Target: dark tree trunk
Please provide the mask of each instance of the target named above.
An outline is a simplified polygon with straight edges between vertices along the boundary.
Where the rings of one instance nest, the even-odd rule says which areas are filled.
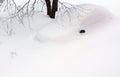
[[[50,17],[51,11],[51,4],[50,0],[45,0],[47,9],[47,15],[49,15]]]
[[[51,16],[49,17],[51,18],[55,18],[56,11],[58,10],[58,0],[53,0],[52,6],[51,8],[51,4],[50,0],[44,0],[46,1],[47,11],[47,15]]]
[[[57,10],[58,6],[58,0],[53,0],[52,6],[51,15],[50,17],[53,18],[55,18],[55,14]]]

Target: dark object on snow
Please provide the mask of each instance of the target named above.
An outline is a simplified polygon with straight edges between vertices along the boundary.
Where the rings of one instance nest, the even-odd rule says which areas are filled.
[[[83,29],[79,31],[81,32],[79,33],[83,33],[87,32]]]

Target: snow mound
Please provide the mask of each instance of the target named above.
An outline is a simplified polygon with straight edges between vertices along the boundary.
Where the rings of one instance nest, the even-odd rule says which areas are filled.
[[[96,23],[104,21],[112,17],[112,15],[108,10],[103,7],[95,5],[88,5],[84,4],[86,5],[82,5],[83,8],[87,9],[88,6],[90,11],[90,6],[91,6],[92,10],[85,16],[82,18],[80,19],[82,19],[81,23],[83,26],[87,25],[85,26],[90,25],[91,25]]]
[[[40,30],[37,34],[36,37],[39,41],[44,42],[53,41],[51,42],[55,41],[72,40],[71,38],[73,38],[77,36],[78,36],[79,31],[84,28],[89,27],[92,25],[95,25],[97,23],[101,23],[106,21],[107,22],[106,20],[109,19],[111,19],[112,15],[108,10],[100,6],[95,5],[91,4],[85,4],[81,5],[78,6],[72,7],[68,10],[68,9],[63,11],[63,12],[60,13],[62,14],[58,14],[57,18],[50,23],[50,24],[45,27],[41,29]]]

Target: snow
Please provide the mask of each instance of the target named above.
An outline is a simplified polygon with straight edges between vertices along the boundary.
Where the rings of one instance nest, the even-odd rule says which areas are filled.
[[[63,39],[65,41],[67,41],[69,38],[74,37],[76,36],[75,35],[76,33],[77,35],[80,30],[86,28],[84,29],[88,29],[90,25],[91,26],[92,26],[97,23],[98,25],[98,23],[102,23],[102,21],[107,22],[112,19],[112,15],[109,11],[102,7],[96,5],[88,4],[82,4],[84,5],[80,5],[69,9],[67,13],[66,11],[61,14],[61,15],[56,18],[57,20],[58,21],[54,21],[50,24],[44,28],[40,29],[40,30],[37,35],[36,38],[40,41],[44,42],[48,41],[46,42],[50,41],[48,42],[52,41],[52,42],[56,40],[57,41],[59,41]],[[69,10],[72,14],[73,15],[69,15]],[[76,10],[76,9],[81,10],[78,12]],[[82,13],[77,15],[77,13],[78,13],[81,12]],[[60,21],[63,23],[62,25],[60,22]],[[72,36],[70,35],[74,35],[74,36]],[[56,23],[58,22],[59,24]],[[81,9],[78,9],[79,8]]]
[[[49,17],[37,13],[33,18],[30,18],[29,24],[26,18],[24,26],[18,23],[14,20],[14,22],[12,22],[13,35],[11,36],[6,35],[4,30],[2,29],[6,29],[6,28],[3,23],[0,26],[0,77],[119,77],[120,75],[120,56],[119,58],[120,52],[120,29],[120,22],[119,9],[118,0],[111,0],[107,1],[101,0],[80,0],[77,2],[78,0],[64,0],[76,4],[80,3],[81,4],[88,2],[86,3],[94,3],[94,4],[103,6],[104,7],[99,7],[92,12],[89,12],[88,16],[84,16],[86,17],[84,21],[85,25],[81,26],[77,25],[80,23],[74,23],[79,21],[75,20],[74,22],[73,20],[71,25],[67,25],[67,20],[62,26],[60,21],[59,23],[59,17],[55,20],[49,18]],[[83,29],[83,27],[86,31],[86,33],[82,34],[79,33],[78,29]],[[94,21],[95,17],[96,17],[100,19],[97,23],[90,23]],[[112,13],[113,18],[111,18],[111,13],[107,10],[105,9],[109,9]],[[109,20],[105,20],[105,15],[108,19]],[[102,14],[103,17],[98,17]],[[93,20],[91,21],[91,17],[92,17]],[[99,14],[99,15],[96,15],[96,13]]]

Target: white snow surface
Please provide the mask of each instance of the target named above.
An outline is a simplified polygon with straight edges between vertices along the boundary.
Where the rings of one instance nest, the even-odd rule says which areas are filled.
[[[83,4],[81,5],[70,8],[70,10],[67,10],[71,12],[62,12],[64,13],[62,14],[56,18],[57,20],[55,24],[55,21],[54,21],[44,28],[40,29],[40,30],[37,35],[36,38],[41,41],[44,42],[57,41],[59,42],[60,40],[67,41],[69,38],[74,37],[75,37],[75,33],[76,34],[80,33],[78,32],[83,29],[87,30],[90,27],[95,25],[93,24],[103,23],[103,21],[106,22],[104,21],[109,22],[107,21],[112,19],[112,14],[106,9],[102,7],[96,5],[90,4]],[[73,14],[71,15],[69,15],[69,13]],[[79,13],[81,14],[76,14]],[[74,36],[72,36],[73,34]],[[76,35],[78,36],[80,35]],[[77,9],[79,10],[76,10]]]
[[[13,31],[7,32],[10,33],[9,35],[13,34],[15,35],[9,36],[5,34],[7,28],[4,23],[0,23],[0,77],[120,77],[120,25],[120,18],[119,13],[120,15],[120,9],[119,0],[111,0],[107,1],[103,0],[66,0],[64,1],[69,2],[75,4],[83,4],[75,7],[79,7],[81,6],[87,8],[88,5],[93,7],[86,15],[81,18],[81,21],[74,19],[69,23],[68,19],[64,15],[62,18],[64,19],[62,24],[60,17],[59,16],[54,20],[42,14],[37,13],[34,17],[29,19],[29,24],[27,19],[27,17],[24,22],[24,26],[20,24],[15,20],[14,21],[10,27]],[[80,29],[85,29],[86,33],[82,34],[78,33]],[[75,18],[78,16],[73,8],[73,15],[75,12]],[[83,5],[85,3],[93,3],[97,5],[90,4],[87,4]],[[3,18],[0,18],[1,22]]]

